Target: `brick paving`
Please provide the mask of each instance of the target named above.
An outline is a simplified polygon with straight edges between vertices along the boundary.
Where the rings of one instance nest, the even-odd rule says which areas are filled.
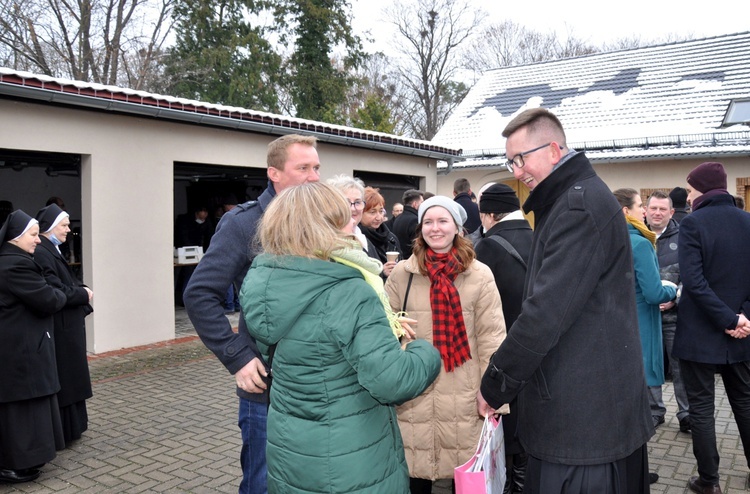
[[[83,437],[42,469],[43,473],[36,481],[23,484],[0,484],[0,493],[235,493],[241,476],[238,457],[241,440],[236,424],[237,408],[233,379],[197,338],[182,310],[177,310],[177,339],[172,342],[94,357],[90,360],[94,397],[88,401],[89,429]],[[659,427],[649,446],[650,468],[661,476],[651,489],[653,493],[685,494],[688,477],[697,474],[689,434],[679,433],[671,384],[667,383],[663,392],[668,408],[667,422]],[[724,493],[744,492],[748,471],[737,429],[721,383],[717,381],[717,434],[721,458],[720,471]],[[433,493],[450,494],[450,482],[440,481],[434,486]],[[229,320],[236,324],[236,315],[231,315]]]

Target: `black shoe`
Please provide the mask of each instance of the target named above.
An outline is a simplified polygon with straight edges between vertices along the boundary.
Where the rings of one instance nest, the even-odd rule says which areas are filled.
[[[665,417],[663,416],[652,416],[654,428],[658,428],[657,427],[665,422]]]
[[[690,433],[691,429],[691,424],[690,417],[686,416],[679,420],[679,430],[682,432],[686,433]]]
[[[659,479],[659,475],[653,472],[650,472],[649,475],[649,484],[653,484],[657,482]]]
[[[19,470],[5,469],[0,469],[0,482],[13,483],[20,483],[32,481],[39,477],[41,471],[34,469]]]
[[[694,476],[689,479],[688,484],[689,489],[694,492],[700,494],[722,494],[721,487],[718,485],[708,484],[701,480],[699,476]]]

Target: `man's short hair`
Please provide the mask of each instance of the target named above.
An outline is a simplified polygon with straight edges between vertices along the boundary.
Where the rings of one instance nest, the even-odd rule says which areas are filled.
[[[561,147],[567,147],[565,132],[559,119],[551,112],[544,108],[533,108],[522,112],[510,121],[502,132],[502,136],[506,138],[513,134],[521,128],[527,127],[531,134],[543,131],[560,135],[562,142],[560,143]]]
[[[673,209],[672,199],[670,197],[667,193],[661,190],[654,190],[649,197],[647,203],[647,207],[650,203],[651,198],[661,199],[667,199],[669,202],[669,209]]]
[[[424,192],[419,190],[413,189],[409,189],[404,192],[402,196],[402,203],[408,206],[413,207],[413,203],[418,200],[424,196]]]
[[[454,183],[453,192],[456,194],[465,193],[469,193],[470,189],[470,184],[467,178],[458,178]]]
[[[284,165],[287,159],[287,151],[290,146],[294,144],[299,144],[311,146],[315,148],[317,144],[317,139],[313,136],[305,136],[297,134],[289,134],[278,138],[269,143],[267,151],[267,166],[270,168],[275,168],[282,171],[284,170]]]

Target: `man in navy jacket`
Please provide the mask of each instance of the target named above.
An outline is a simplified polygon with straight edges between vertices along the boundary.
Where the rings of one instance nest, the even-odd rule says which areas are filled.
[[[240,287],[255,256],[253,248],[257,224],[263,213],[277,193],[288,187],[318,180],[320,165],[314,136],[285,135],[269,143],[267,158],[269,185],[257,200],[239,205],[224,215],[218,225],[209,247],[192,276],[184,294],[186,310],[200,338],[235,378],[239,400],[238,424],[242,433],[241,463],[243,472],[243,479],[239,489],[240,494],[262,494],[267,492],[265,455],[268,394],[266,381],[268,370],[253,339],[249,334],[242,315],[240,319],[238,332],[234,333],[224,312],[223,302],[229,285],[233,282]]]
[[[727,176],[722,163],[706,162],[695,168],[688,176],[688,199],[693,211],[681,221],[678,243],[678,257],[683,288],[678,310],[677,327],[672,355],[680,359],[680,365],[689,403],[694,455],[697,461],[699,475],[690,479],[688,488],[697,493],[721,493],[719,474],[719,455],[716,444],[714,412],[714,375],[720,373],[735,417],[747,460],[750,466],[750,338],[750,323],[747,318],[750,302],[750,214],[735,207],[734,198],[727,192]]]

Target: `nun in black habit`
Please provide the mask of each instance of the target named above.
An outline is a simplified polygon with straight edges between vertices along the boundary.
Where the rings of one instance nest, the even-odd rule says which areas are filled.
[[[55,204],[51,204],[39,211],[35,217],[39,222],[41,244],[37,247],[34,257],[37,263],[43,268],[45,277],[48,283],[63,292],[67,298],[65,306],[54,314],[54,340],[56,353],[58,374],[61,388],[57,395],[63,427],[64,438],[66,445],[79,438],[87,428],[88,422],[86,400],[92,396],[92,391],[86,351],[85,316],[93,311],[90,305],[94,293],[78,281],[60,251],[59,246],[66,241],[70,228],[69,214]]]
[[[33,253],[40,242],[38,222],[22,211],[16,209],[7,219],[0,230],[0,329],[0,441],[0,482],[27,482],[39,477],[40,467],[54,458],[57,450],[65,447],[56,394],[60,389],[56,367],[52,314],[61,309],[67,300],[65,294],[46,283],[42,269],[34,260]]]

